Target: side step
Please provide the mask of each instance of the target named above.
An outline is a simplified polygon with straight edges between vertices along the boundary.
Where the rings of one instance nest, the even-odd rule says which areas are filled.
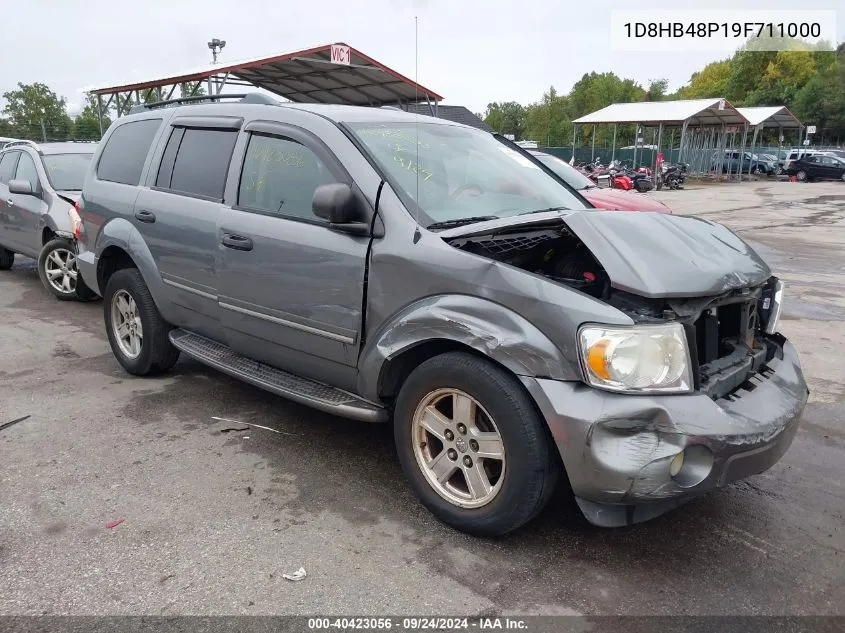
[[[387,410],[347,392],[312,380],[295,375],[254,360],[234,351],[228,347],[199,335],[175,328],[169,335],[170,340],[176,348],[199,361],[229,375],[291,400],[343,417],[368,422],[387,422]]]

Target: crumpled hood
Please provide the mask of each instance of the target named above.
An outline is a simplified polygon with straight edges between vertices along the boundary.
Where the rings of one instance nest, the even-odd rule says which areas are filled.
[[[650,212],[633,213],[621,211],[586,212],[576,211],[561,218],[593,254],[606,271],[614,288],[646,297],[689,297],[717,295],[735,289],[761,284],[771,276],[771,270],[755,251],[738,236],[722,225],[699,218]]]

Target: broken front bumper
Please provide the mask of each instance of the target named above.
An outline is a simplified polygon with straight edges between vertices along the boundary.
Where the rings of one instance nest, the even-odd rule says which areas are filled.
[[[562,458],[576,499],[588,520],[597,525],[611,527],[646,521],[698,494],[766,470],[779,460],[792,443],[808,393],[795,348],[779,336],[778,351],[767,367],[726,398],[714,400],[701,392],[687,395],[630,395],[607,393],[579,383],[522,377],[523,381],[545,417]],[[685,453],[681,467],[677,455]]]

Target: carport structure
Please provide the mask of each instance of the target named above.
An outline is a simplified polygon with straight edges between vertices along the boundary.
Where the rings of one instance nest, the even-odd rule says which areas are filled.
[[[101,135],[103,131],[103,114],[112,106],[116,109],[118,117],[128,112],[134,105],[172,99],[177,88],[186,92],[185,97],[195,96],[203,84],[210,100],[231,85],[263,89],[290,101],[301,102],[377,106],[392,105],[402,107],[414,103],[427,103],[432,116],[437,116],[437,103],[443,99],[438,94],[344,43],[335,43],[276,56],[259,58],[226,65],[218,64],[145,81],[87,89],[88,94],[96,96]]]
[[[638,128],[636,145],[641,146],[639,129],[657,128],[656,143],[659,152],[663,145],[664,133],[671,128],[673,135],[671,145],[674,145],[674,130],[680,129],[680,140],[678,161],[689,163],[691,173],[709,172],[713,166],[720,170],[725,151],[734,148],[737,134],[742,131],[741,144],[744,151],[749,121],[739,110],[722,98],[653,102],[617,103],[574,120],[573,139],[573,155],[578,125],[593,125],[593,156],[595,152],[595,133],[597,124],[610,124],[614,125],[613,144],[615,157],[616,135],[618,124],[635,124]],[[714,154],[719,164],[714,166]],[[634,161],[636,167],[636,149]]]
[[[753,133],[750,150],[753,153],[759,134],[767,128],[778,128],[778,146],[780,151],[783,145],[784,130],[797,130],[797,144],[801,145],[801,138],[804,127],[801,121],[785,106],[765,106],[761,107],[754,107],[736,108],[749,121],[749,125],[753,128]]]

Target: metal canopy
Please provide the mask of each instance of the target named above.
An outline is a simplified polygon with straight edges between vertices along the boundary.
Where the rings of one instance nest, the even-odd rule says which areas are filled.
[[[307,102],[375,106],[423,101],[436,102],[443,100],[441,96],[371,58],[358,50],[341,43],[270,57],[258,58],[227,65],[213,65],[146,81],[86,89],[100,99],[105,96],[115,96],[120,110],[120,97],[135,93],[136,100],[143,93],[150,94],[153,90],[159,96],[164,88],[170,88],[171,95],[175,86],[188,83],[206,81],[214,85],[218,94],[225,85],[248,85],[260,88],[295,102]],[[332,60],[333,48],[343,47],[345,55]]]
[[[803,127],[801,121],[785,106],[768,106],[766,107],[741,107],[737,109],[749,122],[753,126],[771,127],[792,128],[799,129]]]
[[[654,102],[620,103],[614,104],[575,120],[576,124],[609,124],[617,123],[651,125],[665,124],[670,125],[717,125],[726,124],[731,125],[748,123],[747,118],[725,99],[703,99]]]

